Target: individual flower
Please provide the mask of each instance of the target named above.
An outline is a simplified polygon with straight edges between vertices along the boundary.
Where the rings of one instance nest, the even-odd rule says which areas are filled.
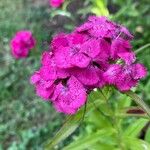
[[[86,103],[88,94],[95,88],[102,88],[106,85],[112,85],[116,87],[119,91],[127,91],[136,86],[139,80],[146,76],[147,72],[145,67],[141,64],[135,62],[136,58],[131,46],[130,42],[133,37],[128,30],[124,27],[109,20],[105,17],[97,17],[91,16],[86,23],[76,28],[73,32],[69,34],[61,33],[55,36],[52,41],[50,45],[49,51],[43,53],[41,61],[42,65],[39,70],[35,72],[31,78],[31,83],[35,85],[36,93],[41,97],[46,100],[51,101],[55,108],[60,112],[67,114],[74,114]]]
[[[103,76],[103,71],[102,71],[97,67],[92,65],[88,67],[83,69],[79,68],[75,68],[69,71],[71,72],[70,74],[74,75],[84,86],[85,87],[89,90],[90,90],[97,87],[102,87],[104,84],[103,79],[104,81]]]
[[[91,59],[81,51],[81,46],[86,40],[85,36],[81,35],[83,34],[74,33],[69,35],[64,35],[64,37],[61,36],[63,35],[58,36],[57,39],[53,40],[54,54],[55,60],[58,67],[63,68],[71,68],[76,66],[77,67],[84,68],[88,66],[90,62]],[[60,43],[62,43],[62,45],[55,48],[55,46],[57,42]],[[65,38],[66,36],[66,40],[65,42]]]
[[[17,59],[23,58],[27,57],[30,50],[35,47],[36,42],[35,38],[33,36],[31,31],[23,30],[22,31],[18,31],[14,37],[12,39],[10,43],[12,55]]]
[[[55,8],[60,7],[63,2],[64,4],[64,0],[49,0],[50,5]]]
[[[138,64],[127,65],[123,66],[125,65],[118,64],[110,65],[110,66],[106,72],[104,74],[104,78],[107,83],[115,85],[120,91],[127,91],[131,89],[133,87],[137,85],[138,81],[142,78],[146,76],[147,72],[145,67],[141,64],[137,63]]]
[[[56,86],[56,89],[57,93],[56,91],[57,96],[55,97],[57,97],[54,102],[54,105],[59,112],[63,112],[69,114],[74,114],[80,107],[84,105],[87,99],[87,94],[85,89],[81,83],[73,76],[71,76],[68,81],[65,85],[61,83]]]
[[[130,42],[127,40],[122,39],[124,38],[118,38],[116,39],[115,39],[112,41],[110,55],[111,53],[111,57],[114,61],[115,60],[119,58],[122,59],[125,63],[129,65],[135,62],[136,59],[135,54],[131,49],[132,48]]]
[[[115,38],[119,35],[119,36],[127,39],[131,39],[134,37],[131,34],[125,27],[115,23],[109,20],[105,17],[101,16],[103,17],[90,16],[92,17],[89,17],[88,21],[79,27],[76,28],[76,31],[80,33],[84,33],[83,32],[90,35],[90,36],[97,37],[108,38],[112,38],[116,37]]]

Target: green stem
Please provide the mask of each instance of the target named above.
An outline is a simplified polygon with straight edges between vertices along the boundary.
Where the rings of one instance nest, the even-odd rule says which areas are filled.
[[[131,91],[127,91],[126,93],[125,91],[125,94],[132,98],[142,109],[146,112],[150,119],[150,109],[141,98],[138,97],[136,93],[135,95],[135,93]]]
[[[137,54],[143,51],[143,49],[145,49],[149,47],[150,47],[150,43],[149,43],[145,45],[136,50],[135,53]]]
[[[147,115],[143,114],[117,114],[114,116],[121,118],[132,117],[136,117],[139,118],[137,117],[142,118],[140,117],[148,119]]]
[[[62,9],[62,10],[67,11],[67,6],[73,1],[71,0],[66,0],[64,4],[63,2]]]

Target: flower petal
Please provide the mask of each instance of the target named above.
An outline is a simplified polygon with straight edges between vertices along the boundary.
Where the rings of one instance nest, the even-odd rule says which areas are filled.
[[[71,63],[69,62],[71,62],[70,49],[69,47],[61,47],[55,54],[56,65],[60,68],[68,68],[72,67]]]
[[[56,50],[60,47],[67,47],[69,43],[68,38],[67,40],[68,35],[64,33],[59,33],[61,34],[56,35],[54,39],[53,38],[52,42],[51,46],[52,44],[52,48],[54,51],[58,51]]]
[[[36,84],[39,80],[40,82],[40,77],[39,72],[36,72],[31,76],[30,81],[31,84]]]
[[[89,67],[84,69],[79,69],[77,68],[70,71],[72,75],[76,77],[83,85],[87,86],[91,86],[96,85],[99,81],[99,77],[96,71],[93,67]]]
[[[137,80],[143,78],[147,75],[147,71],[143,64],[141,64],[137,63],[139,64],[134,64],[132,67],[132,77]]]
[[[91,39],[89,40],[82,45],[81,48],[80,52],[87,54],[89,57],[94,58],[100,53],[100,42],[98,40],[94,39]]]
[[[103,75],[105,81],[109,84],[115,84],[119,74],[120,74],[120,73],[122,69],[121,65],[115,64],[114,65],[110,65],[108,69]]]
[[[129,65],[135,62],[136,58],[135,53],[131,51],[132,52],[126,52],[118,53],[118,56],[123,60],[124,60],[127,65]]]
[[[71,62],[72,65],[75,66],[82,68],[84,68],[88,66],[91,60],[90,58],[85,55],[81,53],[77,53],[79,54],[76,54],[72,57]]]
[[[57,77],[57,73],[55,68],[50,66],[42,66],[40,69],[40,76],[45,80],[55,80]]]
[[[57,111],[63,112],[69,114],[75,113],[77,109],[81,107],[81,106],[85,104],[86,100],[87,97],[86,92],[83,86],[75,77],[71,76],[72,77],[68,80],[67,85],[66,87],[61,85],[57,85],[60,87],[58,88],[57,86],[57,91],[59,91],[58,94],[57,99],[55,103],[56,106],[55,107],[59,110]]]

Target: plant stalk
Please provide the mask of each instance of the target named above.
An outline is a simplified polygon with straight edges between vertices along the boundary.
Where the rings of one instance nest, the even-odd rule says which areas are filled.
[[[140,98],[136,95],[138,94],[135,94],[135,93],[131,91],[126,91],[128,92],[124,92],[124,93],[134,100],[147,114],[149,117],[150,119],[150,109],[146,103]]]
[[[136,50],[135,53],[137,54],[141,52],[145,49],[149,47],[150,47],[150,43],[149,43],[145,45]]]

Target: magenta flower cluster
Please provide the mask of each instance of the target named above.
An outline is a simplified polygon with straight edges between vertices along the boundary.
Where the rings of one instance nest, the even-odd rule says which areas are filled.
[[[50,6],[56,8],[60,7],[62,4],[63,2],[64,4],[64,0],[49,0]]]
[[[134,52],[130,49],[132,48],[130,42],[133,37],[128,30],[124,27],[108,20],[106,17],[97,17],[93,16],[89,17],[88,21],[79,27],[76,28],[72,33],[68,34],[61,33],[54,38],[51,43],[50,50],[44,53],[41,61],[42,65],[40,69],[31,77],[31,83],[35,85],[36,89],[36,93],[45,100],[49,100],[53,103],[55,108],[60,112],[68,114],[73,114],[77,112],[79,108],[85,104],[87,99],[87,95],[95,88],[101,88],[106,85],[113,85],[121,91],[126,91],[137,85],[138,81],[142,78],[146,76],[146,70],[144,66],[139,63],[135,63],[136,58]]]
[[[11,49],[12,54],[16,59],[23,58],[27,57],[30,50],[35,47],[36,42],[35,38],[32,36],[32,32],[27,30],[21,30],[23,31],[18,31],[11,41],[10,43]]]

